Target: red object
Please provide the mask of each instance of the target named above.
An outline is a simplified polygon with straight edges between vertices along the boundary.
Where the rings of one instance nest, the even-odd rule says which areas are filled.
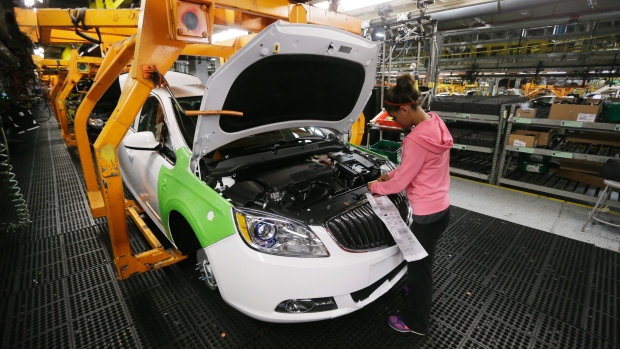
[[[393,121],[392,117],[390,117],[386,111],[385,111],[380,114],[380,115],[377,120],[377,125],[382,126],[400,128],[402,128],[401,125]]]

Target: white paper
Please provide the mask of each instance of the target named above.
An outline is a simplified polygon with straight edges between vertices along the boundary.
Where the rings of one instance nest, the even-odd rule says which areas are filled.
[[[403,220],[398,210],[387,196],[374,197],[368,192],[366,196],[374,212],[384,223],[393,237],[404,257],[409,262],[419,260],[429,255],[428,254],[411,231],[408,226]]]
[[[520,141],[522,140],[515,139],[513,142],[513,146],[519,146],[523,147],[526,146],[526,142]]]
[[[541,166],[537,165],[528,164],[526,167],[526,171],[529,172],[538,172],[540,171],[540,167]]]
[[[596,119],[596,114],[580,113],[578,113],[577,121],[586,122],[594,122]]]

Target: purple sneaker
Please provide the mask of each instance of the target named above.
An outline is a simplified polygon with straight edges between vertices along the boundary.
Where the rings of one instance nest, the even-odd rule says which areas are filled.
[[[389,316],[388,319],[388,325],[393,329],[400,332],[406,333],[408,332],[416,334],[421,336],[425,336],[427,334],[417,332],[409,329],[404,323],[400,317],[401,316]]]

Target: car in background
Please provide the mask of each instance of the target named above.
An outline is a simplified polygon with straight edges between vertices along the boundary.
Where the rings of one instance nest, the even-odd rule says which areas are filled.
[[[530,99],[530,104],[531,108],[542,109],[550,109],[556,98],[555,94],[550,96],[545,96],[537,97],[531,100]]]
[[[153,89],[117,151],[124,183],[157,226],[180,251],[194,259],[201,279],[212,289],[217,289],[228,304],[254,318],[271,322],[303,322],[329,319],[347,314],[366,306],[388,291],[406,272],[406,264],[390,233],[366,200],[367,183],[395,168],[390,161],[346,142],[348,133],[370,96],[375,83],[375,70],[378,45],[361,37],[325,26],[276,22],[262,31],[211,76],[205,86],[174,84],[171,75],[166,75],[172,95],[164,88]],[[410,222],[412,212],[406,193],[389,195],[404,221]],[[186,110],[226,110],[242,112],[244,116],[219,115],[187,116]]]
[[[90,144],[93,144],[96,140],[115,108],[120,98],[121,90],[118,78],[103,95],[96,104],[88,118],[87,123],[87,132]],[[84,92],[88,91],[88,90],[92,84],[92,79],[89,85],[85,83],[84,85],[80,86],[80,90]]]

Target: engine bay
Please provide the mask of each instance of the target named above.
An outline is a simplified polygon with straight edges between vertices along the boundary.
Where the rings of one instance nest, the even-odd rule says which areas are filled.
[[[288,216],[294,216],[305,221],[323,220],[326,212],[334,213],[338,208],[345,209],[356,201],[365,200],[366,184],[376,179],[382,174],[391,170],[384,159],[373,157],[358,149],[346,147],[340,151],[326,154],[289,158],[282,161],[255,165],[237,172],[231,175],[215,179],[209,178],[207,183],[236,206],[250,207]]]

